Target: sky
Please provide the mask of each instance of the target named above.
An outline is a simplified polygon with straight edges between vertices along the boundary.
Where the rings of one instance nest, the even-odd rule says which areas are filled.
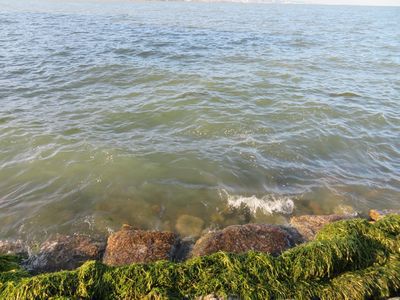
[[[400,0],[304,0],[303,2],[318,4],[338,4],[357,5],[387,5],[400,6]]]

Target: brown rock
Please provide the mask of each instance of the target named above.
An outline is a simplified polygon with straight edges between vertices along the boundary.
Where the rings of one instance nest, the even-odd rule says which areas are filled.
[[[121,230],[109,236],[106,249],[103,260],[105,264],[116,266],[134,263],[140,263],[171,259],[176,246],[179,241],[177,236],[171,232],[150,231],[136,230],[128,225],[124,225]]]
[[[9,254],[16,255],[20,255],[27,256],[28,254],[28,246],[21,240],[0,240],[0,255],[5,255]]]
[[[355,215],[338,215],[334,214],[332,215],[310,215],[296,216],[291,218],[290,222],[293,227],[297,229],[304,239],[305,240],[313,240],[318,232],[322,229],[324,225],[337,221],[346,219],[350,219],[355,217]]]
[[[289,232],[280,226],[263,224],[247,224],[245,225],[233,225],[221,230],[206,234],[197,241],[192,250],[192,256],[202,256],[221,251],[237,253],[242,253],[251,250],[269,253],[276,255],[281,253],[284,250],[294,245],[294,242]]]
[[[41,245],[39,253],[29,258],[25,263],[26,268],[36,273],[57,271],[62,270],[70,270],[78,267],[88,260],[100,260],[105,247],[105,243],[103,240],[97,239],[84,235],[74,235],[70,236],[66,235],[58,235],[53,239],[49,239]]]
[[[386,216],[391,214],[395,214],[399,215],[400,213],[400,209],[394,209],[376,210],[374,209],[369,211],[369,216],[370,216],[372,220],[376,221]]]

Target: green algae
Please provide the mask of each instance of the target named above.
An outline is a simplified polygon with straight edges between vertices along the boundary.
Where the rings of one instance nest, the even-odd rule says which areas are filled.
[[[89,261],[76,270],[30,276],[19,267],[18,260],[11,257],[0,257],[0,299],[187,299],[214,293],[221,296],[235,295],[243,299],[379,299],[400,294],[400,216],[389,216],[373,223],[360,219],[341,221],[325,226],[313,241],[288,250],[278,257],[263,253],[251,252],[244,254],[216,253],[208,256],[193,258],[181,263],[162,261],[149,264],[136,264],[120,267],[110,267],[95,261]]]

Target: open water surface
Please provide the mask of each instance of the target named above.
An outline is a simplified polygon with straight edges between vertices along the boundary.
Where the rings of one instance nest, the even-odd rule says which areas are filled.
[[[400,208],[400,8],[167,2],[113,2],[16,1],[0,0],[0,237],[20,237],[38,240],[56,232],[105,232],[116,229],[124,222],[140,228],[174,230],[182,214],[203,219],[203,228],[222,227],[233,223],[254,222],[284,223],[290,215],[304,213],[331,213],[347,205],[364,212],[370,208]]]

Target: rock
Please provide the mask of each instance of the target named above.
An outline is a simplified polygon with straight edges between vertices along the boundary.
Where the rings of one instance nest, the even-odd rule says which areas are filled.
[[[310,208],[312,213],[317,215],[321,214],[325,213],[324,212],[321,206],[321,203],[316,201],[310,201],[308,204],[309,208]]]
[[[310,215],[296,216],[291,218],[290,222],[293,227],[297,229],[297,230],[302,236],[304,240],[308,241],[314,239],[316,234],[322,229],[324,225],[337,221],[341,220],[350,219],[355,217],[355,215],[342,215],[334,214],[332,215]]]
[[[8,254],[13,255],[17,255],[28,256],[28,245],[26,244],[21,240],[0,240],[0,255],[6,255]]]
[[[386,216],[391,214],[395,214],[399,215],[400,213],[400,209],[394,209],[376,210],[374,209],[369,211],[369,215],[372,220],[376,221]]]
[[[216,226],[221,227],[225,227],[231,225],[247,224],[250,223],[252,216],[250,209],[245,203],[242,203],[238,206],[234,206],[230,205],[219,208],[211,215],[211,220]]]
[[[124,225],[121,230],[109,236],[105,253],[103,258],[103,262],[108,265],[116,266],[134,263],[140,263],[151,262],[159,260],[167,260],[172,258],[176,247],[179,242],[178,236],[171,232],[150,231],[136,230],[128,225]]]
[[[105,241],[84,235],[57,235],[54,239],[50,239],[43,243],[41,246],[38,254],[30,257],[29,259],[24,262],[24,267],[35,273],[50,272],[62,270],[70,270],[78,267],[88,260],[99,260],[105,248]]]
[[[201,219],[197,217],[189,215],[184,214],[179,217],[176,223],[175,227],[179,234],[183,236],[189,236],[196,237],[200,235],[202,231],[204,225],[204,221]]]
[[[357,213],[352,206],[343,204],[340,204],[335,207],[333,211],[335,213],[333,214],[342,215],[357,215]]]
[[[194,242],[193,238],[189,237],[185,237],[185,238],[180,239],[177,245],[173,255],[172,260],[175,261],[180,262],[186,260],[189,256],[194,244]]]
[[[206,234],[197,241],[192,250],[192,256],[202,256],[221,251],[237,253],[243,253],[251,250],[269,253],[276,255],[287,249],[295,244],[290,233],[281,226],[262,224],[248,224],[244,225],[235,225],[229,226],[224,229]]]

